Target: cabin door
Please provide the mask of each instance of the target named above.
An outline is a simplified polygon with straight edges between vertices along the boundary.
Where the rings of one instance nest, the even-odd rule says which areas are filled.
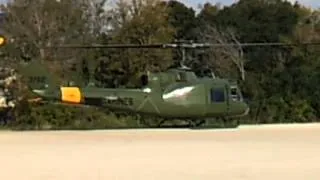
[[[211,113],[213,114],[222,115],[226,115],[228,114],[229,104],[227,93],[227,90],[225,86],[215,86],[210,89],[210,95],[209,100],[211,107]]]

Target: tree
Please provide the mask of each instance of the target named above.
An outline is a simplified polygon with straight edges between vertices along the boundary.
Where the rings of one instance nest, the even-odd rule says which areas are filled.
[[[168,7],[160,1],[148,0],[133,0],[131,1],[120,1],[115,8],[110,11],[112,15],[112,30],[110,33],[113,37],[107,41],[117,43],[149,44],[156,43],[167,43],[172,41],[174,36],[175,30],[168,22]],[[159,71],[167,68],[172,62],[172,58],[170,50],[156,49],[129,49],[125,50],[121,50],[121,54],[119,50],[109,51],[106,52],[110,54],[108,59],[104,62],[108,64],[108,71],[118,71],[122,73],[122,78],[125,83],[124,84],[136,84],[135,81],[141,73],[146,73],[146,71]],[[110,74],[105,76],[111,79],[114,75]],[[132,86],[136,85],[129,85]]]
[[[226,44],[233,43],[239,45],[233,46],[228,46],[214,47],[210,48],[209,53],[208,62],[218,71],[220,75],[224,76],[233,72],[234,66],[239,73],[240,80],[245,81],[245,61],[242,48],[239,41],[237,36],[234,30],[230,29],[224,29],[219,31],[218,29],[212,26],[208,25],[207,24],[206,28],[202,28],[199,31],[199,37],[203,40],[201,41],[216,44]]]
[[[175,39],[184,39],[193,40],[195,35],[192,31],[197,24],[197,22],[195,12],[192,8],[188,8],[187,6],[182,3],[175,0],[171,0],[167,2],[167,3],[169,14],[168,12],[169,18],[169,22],[176,30]]]
[[[79,59],[89,54],[82,50],[74,49],[62,50],[64,49],[47,49],[46,46],[66,44],[67,43],[76,43],[80,44],[84,43],[95,42],[99,36],[97,33],[101,29],[104,18],[101,11],[103,5],[106,1],[97,2],[90,0],[63,0],[59,1],[45,0],[15,0],[7,4],[2,10],[6,15],[5,21],[2,28],[11,39],[12,41],[8,47],[9,54],[12,59],[38,59],[44,63],[50,63],[49,67],[52,69],[52,73],[62,76],[70,72],[71,66],[74,64],[79,64]],[[74,75],[74,77],[80,77],[75,75]]]

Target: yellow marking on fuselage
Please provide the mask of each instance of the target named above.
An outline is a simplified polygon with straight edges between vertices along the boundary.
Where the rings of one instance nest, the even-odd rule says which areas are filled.
[[[61,92],[61,98],[62,102],[75,103],[79,104],[80,103],[82,98],[80,89],[77,87],[62,87],[60,88]]]
[[[4,45],[6,40],[4,36],[0,35],[0,46]]]

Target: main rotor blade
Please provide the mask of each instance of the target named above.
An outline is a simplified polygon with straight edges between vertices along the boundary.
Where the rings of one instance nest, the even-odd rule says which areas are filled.
[[[168,44],[102,44],[82,45],[73,45],[71,44],[67,45],[51,46],[47,46],[47,48],[81,48],[85,49],[94,48],[206,48],[215,47],[236,46],[240,46],[244,47],[253,46],[290,46],[311,45],[320,45],[320,42],[313,42],[293,43],[287,43],[273,42],[271,43],[229,43],[225,44],[213,43],[201,43],[181,44],[174,44],[176,43]]]
[[[46,46],[46,48],[85,48],[83,49],[90,48],[163,48],[163,44],[146,44],[142,45],[136,44],[101,44],[83,45],[78,45],[68,44],[66,45],[50,46]]]
[[[197,44],[194,46],[201,47],[215,47],[232,46],[240,46],[244,47],[253,46],[291,46],[308,45],[320,45],[320,42],[312,42],[294,43],[286,43],[276,42],[273,42],[269,43],[237,43],[219,44],[209,44],[211,43],[205,44]]]

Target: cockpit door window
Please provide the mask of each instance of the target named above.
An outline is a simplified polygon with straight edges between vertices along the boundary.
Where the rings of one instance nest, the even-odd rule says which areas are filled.
[[[225,102],[225,93],[223,88],[212,88],[211,91],[211,102],[217,103],[224,102]]]
[[[238,101],[239,100],[237,88],[231,88],[231,97],[233,101]]]
[[[240,91],[237,86],[234,86],[230,88],[230,95],[232,100],[235,101],[241,101],[242,96],[241,95]]]

